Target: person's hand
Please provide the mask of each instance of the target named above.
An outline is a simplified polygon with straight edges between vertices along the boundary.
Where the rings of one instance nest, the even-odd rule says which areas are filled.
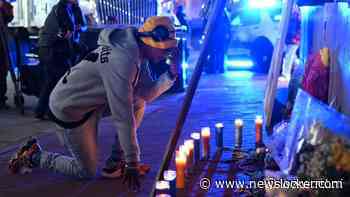
[[[137,162],[133,162],[131,163],[127,163],[126,166],[123,179],[123,184],[128,184],[129,191],[130,190],[134,192],[138,192],[140,189],[139,173],[138,164]]]
[[[178,74],[178,68],[177,64],[169,64],[169,68],[168,71],[171,78],[173,79],[177,78]]]
[[[168,71],[171,76],[171,78],[176,78],[178,75],[178,67],[180,63],[180,52],[178,48],[174,48],[171,53],[167,59],[166,62],[169,66],[169,67]]]

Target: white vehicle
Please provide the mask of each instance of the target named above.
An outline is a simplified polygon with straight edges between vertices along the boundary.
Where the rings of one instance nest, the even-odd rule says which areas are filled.
[[[263,72],[267,72],[271,61],[274,46],[277,40],[279,33],[279,25],[281,10],[281,1],[275,0],[262,0],[258,1],[246,0],[248,1],[241,2],[242,6],[231,22],[231,40],[230,47],[227,53],[228,63],[233,62],[229,59],[234,59],[238,57],[246,59],[252,59],[252,61],[241,64],[242,67],[255,67],[255,70]],[[227,65],[235,67],[237,65]]]

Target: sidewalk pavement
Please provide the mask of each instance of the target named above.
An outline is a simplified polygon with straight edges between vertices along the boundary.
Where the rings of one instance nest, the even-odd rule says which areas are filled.
[[[22,117],[12,110],[4,117],[4,112],[0,112],[1,129],[0,127],[1,142],[4,148],[0,148],[0,197],[13,197],[26,195],[39,197],[44,196],[56,197],[67,196],[78,197],[101,196],[106,197],[113,196],[148,196],[153,184],[171,133],[174,128],[185,93],[163,96],[147,107],[145,118],[138,132],[138,136],[142,153],[142,161],[151,165],[151,172],[142,179],[142,191],[136,195],[129,194],[120,180],[105,180],[100,177],[90,181],[79,181],[75,179],[51,173],[46,170],[35,169],[32,174],[11,176],[6,169],[8,159],[17,147],[12,144],[30,135],[37,135],[44,149],[57,152],[65,152],[64,148],[60,145],[57,138],[53,133],[56,129],[51,123],[35,121],[28,116]],[[266,76],[255,76],[249,72],[241,71],[237,72],[229,72],[223,75],[207,75],[203,74],[182,132],[180,143],[194,131],[199,131],[201,127],[208,126],[213,127],[216,122],[224,122],[224,147],[233,147],[234,131],[233,119],[238,118],[245,120],[243,135],[243,148],[248,149],[254,147],[255,139],[254,119],[257,114],[262,114],[264,92]],[[115,132],[112,121],[107,117],[101,121],[99,133],[100,157],[99,167],[103,167],[104,159],[108,156]],[[210,172],[213,177],[226,175],[233,176],[232,166],[221,163],[217,166],[218,171],[214,169]],[[194,181],[194,186],[188,190],[188,196],[220,196],[217,190],[211,190],[204,192],[197,188]],[[215,152],[214,134],[211,139],[212,151],[213,156]],[[203,168],[204,172],[198,176],[208,175],[208,168]],[[222,154],[221,159],[229,158],[231,154]],[[13,133],[7,132],[13,129]]]
[[[7,94],[8,100],[7,102],[11,109],[5,110],[0,110],[0,150],[12,144],[22,141],[30,136],[34,136],[50,132],[55,128],[54,124],[50,122],[46,121],[41,121],[34,118],[34,110],[37,102],[37,98],[33,96],[28,96],[24,95],[24,99],[25,101],[24,105],[25,109],[25,114],[21,115],[20,111],[15,106],[13,97],[14,93],[14,89],[12,81],[9,75],[7,80],[8,88]]]

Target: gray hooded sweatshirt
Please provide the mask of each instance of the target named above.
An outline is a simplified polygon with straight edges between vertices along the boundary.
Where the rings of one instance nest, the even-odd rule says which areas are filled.
[[[134,103],[136,99],[141,99],[148,102],[157,97],[167,90],[172,86],[174,81],[169,78],[167,73],[162,74],[156,81],[152,80],[147,66],[141,62],[139,49],[133,28],[127,28],[125,29],[109,29],[103,30],[100,34],[98,42],[99,47],[90,54],[94,54],[90,58],[86,58],[78,64],[72,68],[70,74],[66,74],[57,84],[50,96],[49,106],[53,114],[59,119],[66,122],[79,121],[90,111],[109,105],[113,120],[116,126],[121,146],[125,153],[125,158],[127,162],[139,161],[139,147],[137,142],[136,127],[134,109]]]

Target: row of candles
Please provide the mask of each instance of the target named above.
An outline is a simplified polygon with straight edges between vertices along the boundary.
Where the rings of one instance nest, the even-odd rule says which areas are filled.
[[[163,176],[165,181],[159,181],[156,186],[157,190],[168,190],[171,196],[175,196],[176,190],[185,188],[185,181],[186,175],[190,175],[194,168],[195,164],[201,160],[208,160],[210,156],[210,138],[211,136],[210,127],[203,127],[200,132],[195,132],[190,135],[190,139],[185,140],[184,144],[180,145],[176,153],[175,157],[176,171],[169,170],[164,172]],[[235,125],[235,148],[239,149],[242,145],[242,135],[244,123],[242,119],[237,119],[234,121]],[[221,123],[217,123],[215,126],[215,135],[216,147],[219,149],[223,148],[223,135],[224,125]],[[256,116],[255,122],[256,144],[258,146],[262,145],[262,130],[263,120],[261,116]],[[202,144],[202,158],[200,148]]]

